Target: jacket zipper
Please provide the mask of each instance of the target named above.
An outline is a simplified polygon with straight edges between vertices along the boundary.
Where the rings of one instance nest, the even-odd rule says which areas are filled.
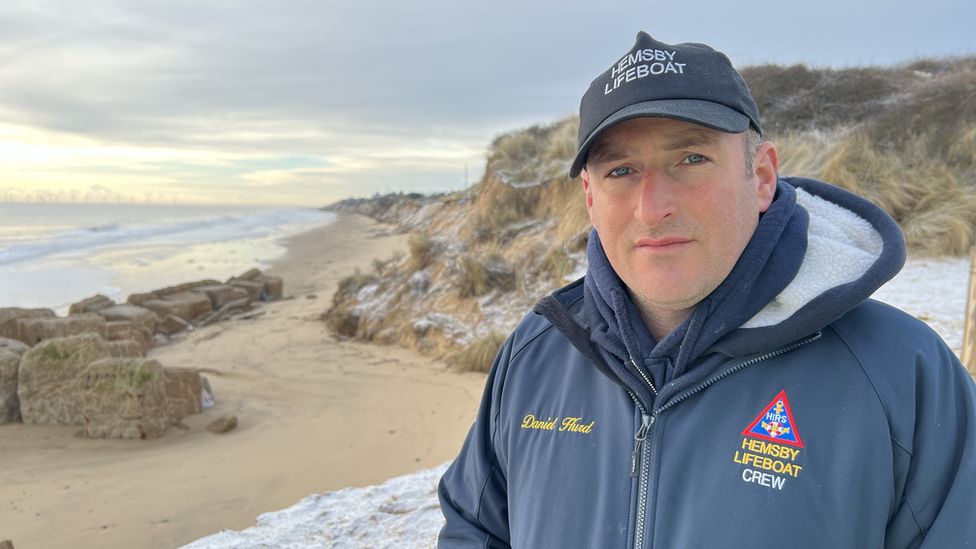
[[[629,359],[634,368],[639,374],[655,397],[659,394],[658,393],[653,383],[648,377],[642,368],[638,367],[638,366],[634,358],[630,355]]]
[[[635,548],[639,548],[643,542],[643,533],[645,524],[647,495],[649,484],[649,460],[645,459],[645,441],[655,419],[655,415],[649,414],[633,392],[628,389],[628,392],[641,412],[641,425],[634,437],[634,449],[632,455],[630,475],[638,479],[638,503],[637,518],[635,526]],[[629,360],[633,366],[652,393],[656,399],[658,392],[653,383],[637,364],[634,358],[630,355]]]
[[[631,468],[631,476],[638,475],[639,489],[633,549],[642,549],[647,509],[647,495],[649,484],[649,471],[650,467],[647,450],[650,444],[648,437],[657,418],[662,413],[724,378],[745,368],[786,353],[817,340],[822,336],[822,332],[817,332],[810,337],[774,351],[753,358],[738,364],[716,375],[701,382],[693,388],[688,390],[673,398],[665,405],[656,409],[649,415],[631,391],[627,391],[641,411],[642,424],[635,435],[635,445]],[[642,377],[650,384],[649,380],[641,373]],[[640,461],[639,473],[636,460]]]
[[[632,457],[630,474],[632,478],[638,478],[638,466],[640,459],[642,446],[650,426],[653,421],[645,408],[640,402],[634,393],[627,389],[629,395],[641,411],[642,423],[634,437],[635,442]],[[643,380],[654,396],[657,397],[658,393],[653,383],[637,364],[634,358],[630,355],[629,359],[634,368]]]
[[[647,511],[647,497],[649,486],[649,461],[646,457],[644,442],[655,420],[655,416],[642,413],[641,417],[642,423],[635,437],[635,447],[632,461],[631,476],[638,476],[638,505],[636,517],[634,537],[634,547],[639,549],[642,545]]]

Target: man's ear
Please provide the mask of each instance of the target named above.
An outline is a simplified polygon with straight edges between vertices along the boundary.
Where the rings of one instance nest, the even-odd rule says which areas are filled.
[[[580,175],[583,185],[587,211],[592,221],[592,210],[593,204],[592,189],[590,185],[588,172],[585,167],[580,173]]]
[[[757,179],[757,196],[759,212],[765,212],[769,207],[775,194],[778,175],[778,159],[777,152],[774,145],[768,141],[764,141],[754,155],[753,166],[753,170],[754,174]]]

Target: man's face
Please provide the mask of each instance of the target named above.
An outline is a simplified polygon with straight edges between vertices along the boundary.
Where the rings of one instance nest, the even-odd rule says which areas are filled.
[[[770,143],[764,143],[755,154],[752,171],[746,172],[745,134],[727,134],[686,122],[664,118],[637,118],[615,125],[605,132],[590,150],[586,168],[582,173],[587,207],[592,224],[599,235],[609,261],[646,314],[688,310],[714,290],[729,273],[757,227],[760,212],[767,210],[775,190],[776,154]]]

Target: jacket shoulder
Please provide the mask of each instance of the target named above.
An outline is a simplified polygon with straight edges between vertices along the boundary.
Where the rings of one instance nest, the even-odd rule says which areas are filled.
[[[516,355],[525,347],[530,344],[549,329],[553,328],[553,324],[539,312],[538,304],[534,309],[524,316],[511,335],[511,343],[512,356]],[[583,297],[583,280],[582,278],[555,291],[550,297],[555,299],[568,311],[572,311],[581,305]]]
[[[905,312],[894,307],[874,300],[867,300],[831,325],[853,355],[875,389],[888,417],[893,439],[907,448],[914,446],[916,416],[924,406],[937,403],[942,398],[939,393],[960,391],[962,395],[971,390],[972,381],[953,352],[930,326]]]
[[[872,299],[867,299],[831,325],[858,356],[858,358],[879,366],[883,365],[892,366],[891,359],[906,358],[906,351],[913,355],[940,357],[947,348],[940,336],[927,324],[911,315],[895,307]]]
[[[939,335],[927,324],[907,313],[890,305],[870,299],[855,308],[831,325],[850,350],[879,390],[888,389],[887,393],[921,378],[939,374],[939,370],[958,367],[958,360]]]

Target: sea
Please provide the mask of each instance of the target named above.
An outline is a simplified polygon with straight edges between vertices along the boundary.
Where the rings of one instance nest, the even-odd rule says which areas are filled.
[[[71,304],[98,293],[123,303],[128,295],[201,279],[225,280],[252,268],[265,268],[286,252],[282,239],[334,222],[335,214],[314,209],[248,206],[108,204],[0,203],[0,307],[33,307],[50,308],[63,315]]]

